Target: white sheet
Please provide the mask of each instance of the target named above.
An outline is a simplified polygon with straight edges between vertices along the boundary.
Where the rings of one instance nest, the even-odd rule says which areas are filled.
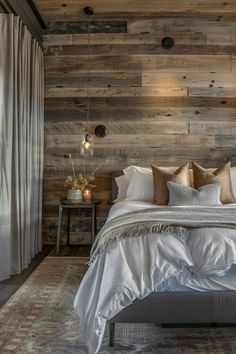
[[[130,200],[122,199],[124,200],[120,200],[113,205],[110,210],[109,213],[107,221],[112,219],[113,218],[132,211],[144,209],[151,208],[155,207],[155,204],[143,201]],[[223,207],[225,208],[235,206],[235,212],[236,210],[236,204],[227,204],[223,205],[217,206],[215,207]],[[182,206],[182,208],[188,208],[188,206]],[[158,209],[162,206],[158,205],[157,207]],[[199,208],[203,208],[200,205]],[[165,206],[162,207],[165,208]]]
[[[155,207],[155,205],[151,203],[143,201],[139,201],[129,200],[124,199],[118,201],[111,207],[107,220],[108,221],[115,217],[125,214],[132,211],[146,209]]]
[[[203,292],[212,291],[219,291],[236,290],[236,266],[232,265],[231,269],[227,273],[227,274],[221,277],[217,276],[205,279],[200,279],[193,277],[189,271],[185,270],[177,275],[168,279],[162,283],[157,287],[156,291],[161,292],[172,292],[199,291]]]
[[[102,253],[97,256],[95,260],[90,266],[81,284],[75,299],[74,306],[79,315],[84,336],[90,354],[96,354],[100,347],[103,337],[106,321],[112,318],[125,307],[132,303],[137,298],[142,299],[154,291],[167,291],[186,288],[200,291],[219,290],[236,290],[236,280],[232,281],[235,277],[233,273],[228,273],[227,277],[197,278],[192,272],[196,265],[186,242],[178,239],[173,235],[152,234],[129,238],[121,238],[116,244],[109,247]],[[118,201],[111,209],[108,220],[131,211],[149,208],[153,208],[153,204],[134,201]],[[230,232],[231,237],[235,242],[232,246],[236,254],[236,230],[222,229],[222,238],[227,240]],[[204,249],[204,236],[200,241]],[[203,262],[208,266],[208,256]],[[203,231],[199,231],[199,236],[203,235]],[[229,264],[226,252],[225,258]],[[211,234],[211,227],[207,230]],[[194,230],[196,238],[196,232],[201,229]]]

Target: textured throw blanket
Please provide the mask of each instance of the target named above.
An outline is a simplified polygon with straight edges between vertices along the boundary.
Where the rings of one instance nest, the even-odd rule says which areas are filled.
[[[160,233],[167,234],[173,234],[177,237],[186,239],[190,228],[222,227],[236,229],[236,206],[223,206],[221,207],[156,207],[138,211],[130,212],[125,215],[119,216],[107,222],[98,234],[91,251],[91,257],[90,262],[109,245],[124,237],[140,236],[146,234]]]

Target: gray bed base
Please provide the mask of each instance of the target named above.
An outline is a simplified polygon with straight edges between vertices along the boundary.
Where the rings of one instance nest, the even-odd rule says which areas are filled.
[[[185,292],[162,292],[160,293],[154,292],[142,300],[136,300],[124,309],[108,322],[109,324],[109,342],[110,346],[115,346],[115,323],[153,323],[159,326],[167,326],[176,327],[183,326],[187,327],[198,326],[236,326],[236,291],[217,291],[207,292],[187,291]]]
[[[160,326],[169,326],[176,327],[183,326],[192,327],[193,325],[198,326],[236,326],[236,291],[215,291],[209,292],[187,291],[185,292],[154,292],[142,300],[136,300],[124,309],[114,317],[108,321],[109,327],[109,342],[110,346],[114,346],[115,342],[115,323],[153,323]],[[115,177],[119,176],[123,173],[119,171],[112,174],[112,200],[116,199],[117,189],[115,182]]]

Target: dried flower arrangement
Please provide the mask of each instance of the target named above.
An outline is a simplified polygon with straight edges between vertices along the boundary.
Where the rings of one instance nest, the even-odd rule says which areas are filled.
[[[106,162],[102,162],[98,167],[97,166],[94,170],[89,176],[85,176],[84,174],[80,173],[76,176],[74,165],[74,162],[70,153],[66,156],[70,158],[72,169],[72,176],[67,176],[67,177],[65,181],[64,186],[69,188],[70,189],[75,190],[79,190],[83,191],[86,189],[90,189],[96,187],[95,183],[94,185],[95,177],[95,172]]]
[[[95,179],[95,176],[93,175],[86,177],[81,174],[79,174],[78,177],[67,176],[64,186],[70,188],[68,189],[77,190],[81,190],[83,191],[88,188],[93,188],[97,186],[94,184],[93,183]]]

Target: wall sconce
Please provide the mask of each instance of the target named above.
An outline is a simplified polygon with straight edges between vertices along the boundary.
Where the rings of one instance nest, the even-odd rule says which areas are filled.
[[[106,126],[104,125],[98,125],[95,129],[95,133],[96,137],[101,138],[105,137],[108,133],[108,130]]]
[[[163,48],[164,49],[168,50],[174,47],[175,46],[175,42],[173,38],[169,37],[164,37],[162,40],[161,44]]]
[[[81,146],[81,152],[80,150],[81,155],[93,155],[94,151],[94,136],[90,133],[87,131],[85,131],[82,137]]]

